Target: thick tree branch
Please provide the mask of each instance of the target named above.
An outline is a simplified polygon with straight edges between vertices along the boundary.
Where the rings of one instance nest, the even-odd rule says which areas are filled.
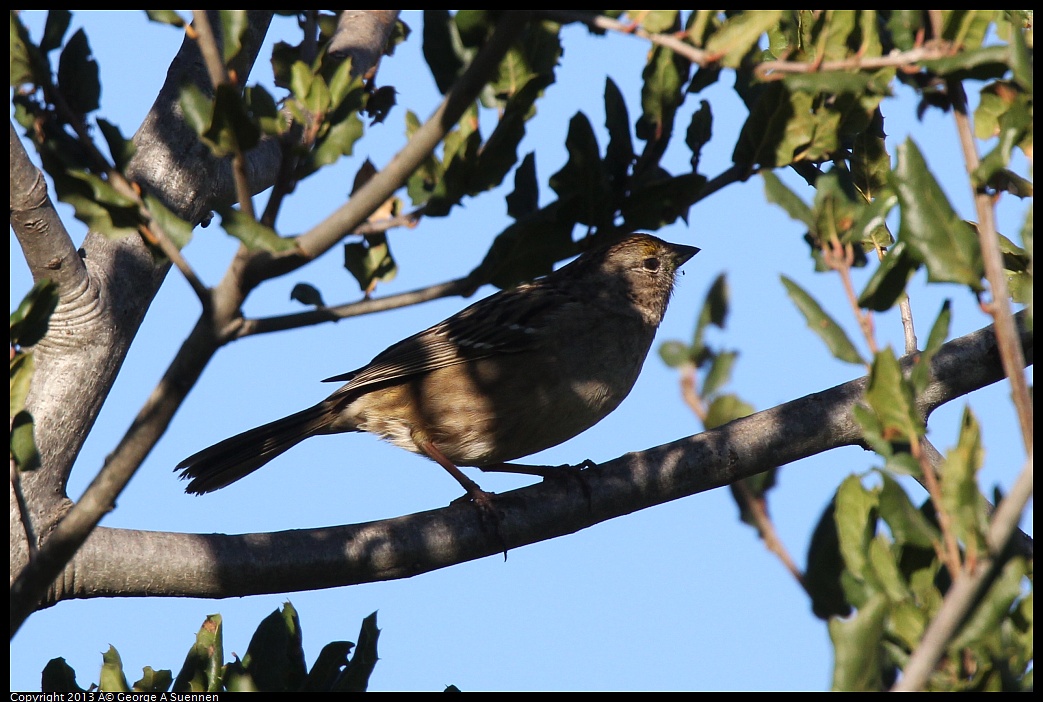
[[[244,281],[260,282],[245,272],[246,263],[257,258],[241,251],[213,296],[213,309],[205,311],[160,382],[113,453],[80,500],[53,529],[36,556],[23,567],[11,586],[11,635],[15,633],[48,587],[108,510],[166,428],[214,352],[228,336],[223,322],[235,319],[243,299],[252,286]],[[294,256],[294,266],[303,264],[332,245],[361,222],[398,187],[439,142],[481,90],[527,21],[528,12],[507,13],[492,37],[426,125],[420,129],[390,165],[361,188],[345,206],[314,231],[301,237],[303,251],[313,251],[309,256]],[[336,226],[346,226],[344,232],[336,233]],[[184,218],[182,209],[174,210]],[[12,572],[16,572],[12,555]]]
[[[26,516],[45,543],[31,563],[24,533],[12,523],[10,559],[11,573],[18,574],[12,585],[12,634],[71,555],[69,534],[75,519],[66,527],[54,526],[70,507],[64,491],[71,467],[104,402],[148,308],[166,274],[167,266],[158,267],[140,236],[114,240],[90,231],[83,244],[85,275],[59,291],[62,300],[50,320],[49,331],[33,351],[36,368],[26,406],[34,417],[36,442],[43,468],[21,475],[20,486],[32,513]],[[191,129],[184,122],[176,102],[182,79],[206,80],[194,42],[188,40],[172,63],[165,85],[134,139],[137,150],[127,174],[165,202],[180,217],[198,222],[203,213],[224,202],[219,188],[192,179],[200,173],[216,173],[210,153],[171,150],[178,137]],[[241,75],[247,75],[271,18],[271,12],[252,13],[248,44],[254,50],[240,52]],[[96,523],[111,506],[111,501],[90,499],[87,503],[97,508],[91,520]],[[53,551],[46,543],[58,531]],[[192,132],[192,142],[198,145],[198,137]],[[176,174],[194,174],[180,179]]]
[[[281,255],[241,250],[242,272],[229,269],[234,278],[230,283],[238,287],[243,277],[248,284],[255,285],[263,280],[291,272],[329,250],[362,223],[414,172],[458,121],[491,77],[503,56],[524,29],[531,13],[523,10],[504,13],[492,35],[431,116],[413,135],[403,149],[385,166],[356,191],[346,203],[310,230],[297,237],[298,251]]]
[[[74,290],[84,281],[86,271],[68,232],[56,211],[49,195],[43,174],[30,160],[12,122],[10,126],[10,224],[20,244],[34,281],[46,278],[52,279],[63,293]]]
[[[216,598],[324,588],[406,577],[578,531],[609,519],[718,487],[785,464],[838,447],[859,444],[860,433],[850,411],[863,395],[867,379],[863,378],[755,414],[711,431],[615,459],[583,472],[584,490],[571,481],[547,481],[497,496],[495,503],[501,515],[496,532],[484,529],[472,506],[463,504],[387,520],[350,526],[243,535],[198,535],[97,528],[47,597],[47,605],[66,598],[109,596],[186,596]],[[991,326],[945,344],[932,360],[933,379],[919,400],[919,409],[926,416],[943,404],[1005,377]],[[1032,357],[1032,336],[1022,328],[1021,337],[1029,363]]]

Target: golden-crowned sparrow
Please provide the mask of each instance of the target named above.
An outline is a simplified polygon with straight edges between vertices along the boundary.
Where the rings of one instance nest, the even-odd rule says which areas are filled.
[[[485,500],[489,496],[459,470],[458,466],[475,466],[488,470],[513,470],[501,464],[562,443],[591,427],[617,407],[633,387],[666,309],[678,268],[697,252],[698,248],[673,244],[641,233],[587,254],[543,278],[489,296],[430,328],[394,344],[358,370],[327,379],[346,383],[317,405],[220,442],[185,459],[177,467],[190,482],[186,492],[203,494],[236,482],[309,436],[354,431],[372,432],[395,445],[428,456],[449,471],[474,500]]]

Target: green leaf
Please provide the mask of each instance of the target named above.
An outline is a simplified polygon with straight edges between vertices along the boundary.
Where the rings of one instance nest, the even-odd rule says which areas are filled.
[[[16,352],[10,361],[10,412],[9,417],[13,418],[25,408],[25,404],[31,383],[31,379],[35,369],[35,361],[32,353]]]
[[[886,223],[886,219],[891,209],[898,203],[897,198],[890,190],[880,191],[877,199],[865,206],[858,208],[858,213],[850,229],[850,240],[860,243],[866,250],[891,246],[895,242]]]
[[[939,531],[911,501],[898,482],[885,472],[880,471],[879,475],[882,482],[879,498],[879,515],[887,524],[896,543],[901,546],[910,545],[930,550],[940,539]]]
[[[397,274],[397,266],[391,254],[385,234],[366,236],[363,242],[355,243],[348,243],[344,245],[344,266],[357,280],[361,289],[368,294],[375,286],[377,282],[387,282],[394,279]]]
[[[76,217],[86,224],[91,229],[109,238],[114,239],[137,234],[142,223],[137,203],[132,199],[121,194],[105,180],[89,171],[69,170],[59,175],[52,174],[55,179],[55,187],[60,200],[74,207]]]
[[[354,144],[362,137],[364,129],[361,121],[356,113],[350,113],[342,120],[332,125],[322,139],[317,143],[310,160],[313,170],[335,162],[343,155],[348,156],[352,155]]]
[[[929,383],[932,375],[930,367],[932,358],[948,337],[951,318],[951,304],[949,300],[945,300],[929,334],[927,343],[923,351],[917,359],[911,373],[910,378],[917,394],[923,391]]]
[[[189,651],[173,686],[175,692],[214,692],[222,690],[223,648],[222,619],[220,614],[208,615],[197,634],[195,642]]]
[[[858,579],[864,581],[868,574],[868,551],[870,541],[875,531],[875,512],[878,502],[878,496],[863,487],[858,477],[853,475],[846,478],[839,487],[836,494],[836,507],[835,516],[839,549],[848,570]]]
[[[714,355],[709,369],[703,382],[702,393],[705,397],[711,396],[730,381],[733,366],[738,357],[738,352],[721,351]],[[733,416],[732,419],[752,414],[752,406],[747,414]]]
[[[1022,594],[1023,581],[1031,576],[1023,558],[1013,558],[1004,565],[998,576],[992,583],[983,598],[977,605],[966,622],[949,645],[949,650],[955,651],[979,645],[996,636],[997,633],[1008,629],[1012,606]]]
[[[179,250],[188,244],[192,236],[193,226],[186,221],[178,217],[157,198],[150,194],[146,193],[143,198],[146,206],[153,219],[153,223],[158,225],[163,232],[175,245]]]
[[[889,603],[884,593],[874,593],[853,617],[844,620],[836,618],[830,620],[828,627],[834,650],[834,667],[832,685],[833,691],[883,691],[883,682],[881,676],[881,643],[884,636]]]
[[[899,364],[891,348],[889,347],[876,353],[870,372],[868,385],[865,394],[865,399],[880,421],[885,440],[894,441],[898,440],[910,442],[923,436],[926,428],[917,411],[911,383],[904,378]]]
[[[678,10],[642,10],[633,12],[640,12],[640,23],[645,30],[650,33],[661,33],[675,30],[679,23]],[[635,17],[633,19],[637,20],[639,18]]]
[[[169,689],[172,682],[171,670],[153,670],[150,666],[143,667],[143,677],[133,684],[132,689],[137,692],[145,692],[160,693],[165,692]]]
[[[550,77],[542,73],[532,77],[507,99],[502,115],[495,128],[479,151],[477,166],[473,179],[466,192],[472,195],[498,186],[517,162],[517,148],[525,133],[525,122],[535,115],[534,103],[549,83]]]
[[[548,21],[526,23],[519,39],[508,50],[499,64],[497,72],[481,95],[482,104],[486,107],[500,109],[504,106],[504,100],[509,100],[534,79],[546,86],[554,81],[554,70],[560,58],[562,50],[558,34],[559,24]],[[484,34],[491,25],[484,25],[480,31]]]
[[[871,576],[874,588],[882,590],[891,602],[896,603],[909,599],[911,595],[900,572],[895,555],[887,538],[883,534],[878,534],[869,543],[869,559]]]
[[[47,278],[37,281],[20,303],[18,307],[10,316],[10,343],[19,347],[34,346],[46,334],[50,318],[57,306],[59,299],[57,284]]]
[[[130,692],[130,687],[124,675],[122,662],[117,650],[111,644],[109,648],[103,655],[103,663],[100,674],[99,685],[99,689],[104,692]]]
[[[922,28],[925,13],[919,10],[893,10],[887,20],[887,29],[897,48],[902,51],[907,51],[913,48],[918,40],[917,34]]]
[[[907,242],[912,253],[927,266],[929,280],[936,282],[953,282],[967,285],[976,292],[982,290],[983,263],[977,236],[972,228],[955,213],[941,188],[929,171],[920,151],[910,139],[898,147],[898,162],[892,178],[892,185],[899,199],[901,215],[899,239]]]
[[[752,405],[743,401],[737,396],[733,394],[724,394],[713,399],[707,412],[707,417],[704,423],[708,430],[717,428],[731,421],[753,414],[755,410]]]
[[[242,47],[242,38],[249,26],[247,10],[219,10],[222,44],[222,57],[226,66],[239,53]]]
[[[71,109],[80,117],[98,109],[101,89],[97,62],[91,57],[91,51],[85,31],[81,29],[74,33],[61,52],[59,62],[57,86]]]
[[[192,83],[186,83],[181,86],[179,97],[179,104],[185,120],[194,131],[201,136],[209,127],[212,120],[214,107],[212,98],[202,92],[200,88]]]
[[[899,241],[886,253],[858,299],[858,303],[860,307],[880,312],[886,311],[895,305],[904,293],[909,281],[921,265],[919,260],[911,254],[905,241]]]
[[[765,194],[769,202],[779,205],[792,218],[805,224],[810,228],[814,226],[814,217],[811,209],[794,191],[789,188],[770,170],[765,169],[760,172],[765,184]]]
[[[822,338],[834,357],[846,362],[865,365],[865,362],[844,331],[822,308],[815,300],[793,281],[785,276],[780,277],[789,295],[803,315],[809,327]]]
[[[46,65],[42,58],[38,49],[31,41],[25,28],[18,19],[17,13],[10,11],[10,85],[14,87],[34,83],[38,84],[42,83],[34,75],[34,66]]]
[[[173,10],[145,10],[147,16],[149,20],[154,22],[171,25],[177,27],[183,27],[187,24],[184,19]]]
[[[855,232],[851,229],[866,206],[863,198],[855,190],[849,174],[836,170],[821,175],[815,182],[815,199],[813,209],[815,220],[812,232],[820,242],[862,243],[858,235],[862,232]]]
[[[10,455],[19,471],[27,471],[34,470],[40,467],[40,456],[34,440],[34,421],[32,416],[26,409],[13,414],[11,419],[10,440]],[[24,372],[29,372],[32,368],[25,368],[23,363]]]
[[[667,366],[673,368],[678,368],[691,363],[689,347],[681,342],[675,340],[671,340],[662,343],[659,348],[660,357]]]
[[[889,187],[889,180],[891,169],[891,160],[886,148],[882,114],[878,106],[873,112],[870,124],[867,128],[854,136],[852,146],[851,169],[856,187],[869,202],[880,200],[881,191]]]
[[[977,474],[983,463],[983,452],[980,428],[970,408],[965,408],[962,419],[958,444],[947,453],[941,473],[942,505],[952,521],[957,538],[969,548],[972,543],[979,554],[985,550],[985,534],[988,527],[988,519],[977,485]]]
[[[919,63],[927,71],[956,80],[986,80],[1000,78],[1006,74],[1011,59],[1009,46],[997,45],[960,52],[947,58],[925,60]]]
[[[720,62],[726,67],[737,68],[748,52],[755,47],[762,35],[777,24],[783,15],[783,10],[760,10],[742,12],[729,18],[718,32],[711,36],[704,49],[709,53],[721,56]]]
[[[236,87],[224,83],[216,88],[211,125],[201,134],[217,156],[237,153],[244,153],[254,147],[260,141],[261,131],[246,109],[243,99]]]
[[[684,97],[682,88],[688,77],[691,62],[672,50],[657,46],[653,48],[642,74],[643,83],[641,94],[642,113],[635,127],[635,131],[638,138],[648,142],[660,142],[665,145],[671,136],[676,112]]]
[[[248,86],[244,92],[244,99],[248,112],[252,115],[261,131],[268,135],[282,135],[288,128],[288,120],[279,109],[274,99],[269,92],[260,86]]]
[[[260,223],[237,209],[231,208],[222,208],[218,210],[222,220],[222,225],[228,234],[238,239],[250,250],[264,250],[274,253],[290,252],[296,248],[296,239],[280,237],[273,229]]]

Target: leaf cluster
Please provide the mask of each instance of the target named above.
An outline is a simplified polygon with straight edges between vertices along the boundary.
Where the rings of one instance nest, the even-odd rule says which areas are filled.
[[[141,678],[132,684],[128,683],[118,651],[112,646],[104,653],[99,682],[88,689],[103,692],[179,692],[183,693],[264,691],[269,692],[365,692],[377,660],[377,639],[376,612],[363,619],[357,642],[335,641],[324,646],[311,669],[306,668],[299,617],[291,603],[287,602],[261,622],[252,637],[244,657],[224,662],[222,618],[219,614],[209,615],[200,628],[181,669],[175,678],[170,670],[145,667]],[[77,684],[75,671],[60,657],[48,662],[42,673],[42,692],[65,693],[86,691]]]

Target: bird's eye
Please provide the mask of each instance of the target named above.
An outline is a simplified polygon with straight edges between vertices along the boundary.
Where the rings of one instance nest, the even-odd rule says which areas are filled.
[[[660,260],[656,257],[646,257],[643,262],[643,268],[648,271],[653,272],[657,272],[660,268]]]

